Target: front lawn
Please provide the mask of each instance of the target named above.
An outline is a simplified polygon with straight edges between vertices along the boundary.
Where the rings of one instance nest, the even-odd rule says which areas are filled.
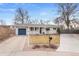
[[[49,35],[31,35],[29,37],[30,40],[30,44],[49,44]],[[59,45],[60,43],[60,35],[56,34],[57,35],[50,35],[52,37],[51,44],[55,44]]]

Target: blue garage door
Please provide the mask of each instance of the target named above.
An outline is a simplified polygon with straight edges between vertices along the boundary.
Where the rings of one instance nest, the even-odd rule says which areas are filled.
[[[18,29],[18,35],[26,35],[26,29]]]

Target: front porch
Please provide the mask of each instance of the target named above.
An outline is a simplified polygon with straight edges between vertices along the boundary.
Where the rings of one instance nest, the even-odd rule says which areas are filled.
[[[47,26],[45,25],[41,26],[43,25],[39,26],[40,25],[34,26],[32,25],[28,26],[30,25],[26,26],[19,25],[15,26],[16,34],[17,35],[41,35],[52,34],[56,34],[57,32],[57,27],[53,26],[55,27],[51,26]],[[21,33],[21,31],[22,31],[22,32]]]

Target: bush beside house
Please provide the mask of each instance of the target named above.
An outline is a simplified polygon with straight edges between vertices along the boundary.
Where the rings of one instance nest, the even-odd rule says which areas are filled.
[[[1,42],[6,39],[10,37],[15,35],[15,31],[11,29],[10,30],[10,26],[0,26],[0,42]]]

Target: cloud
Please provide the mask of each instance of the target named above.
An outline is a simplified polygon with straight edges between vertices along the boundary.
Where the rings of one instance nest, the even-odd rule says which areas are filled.
[[[8,9],[0,8],[0,12],[12,12],[16,10],[14,9]]]
[[[15,3],[15,5],[17,5],[26,6],[24,5],[29,6],[36,7],[38,5],[31,3]]]
[[[0,5],[4,5],[4,3],[0,3]]]
[[[49,15],[49,12],[42,11],[41,13],[40,11],[40,16],[44,16]]]
[[[28,3],[25,5],[32,6],[36,7],[37,5],[32,3]]]

